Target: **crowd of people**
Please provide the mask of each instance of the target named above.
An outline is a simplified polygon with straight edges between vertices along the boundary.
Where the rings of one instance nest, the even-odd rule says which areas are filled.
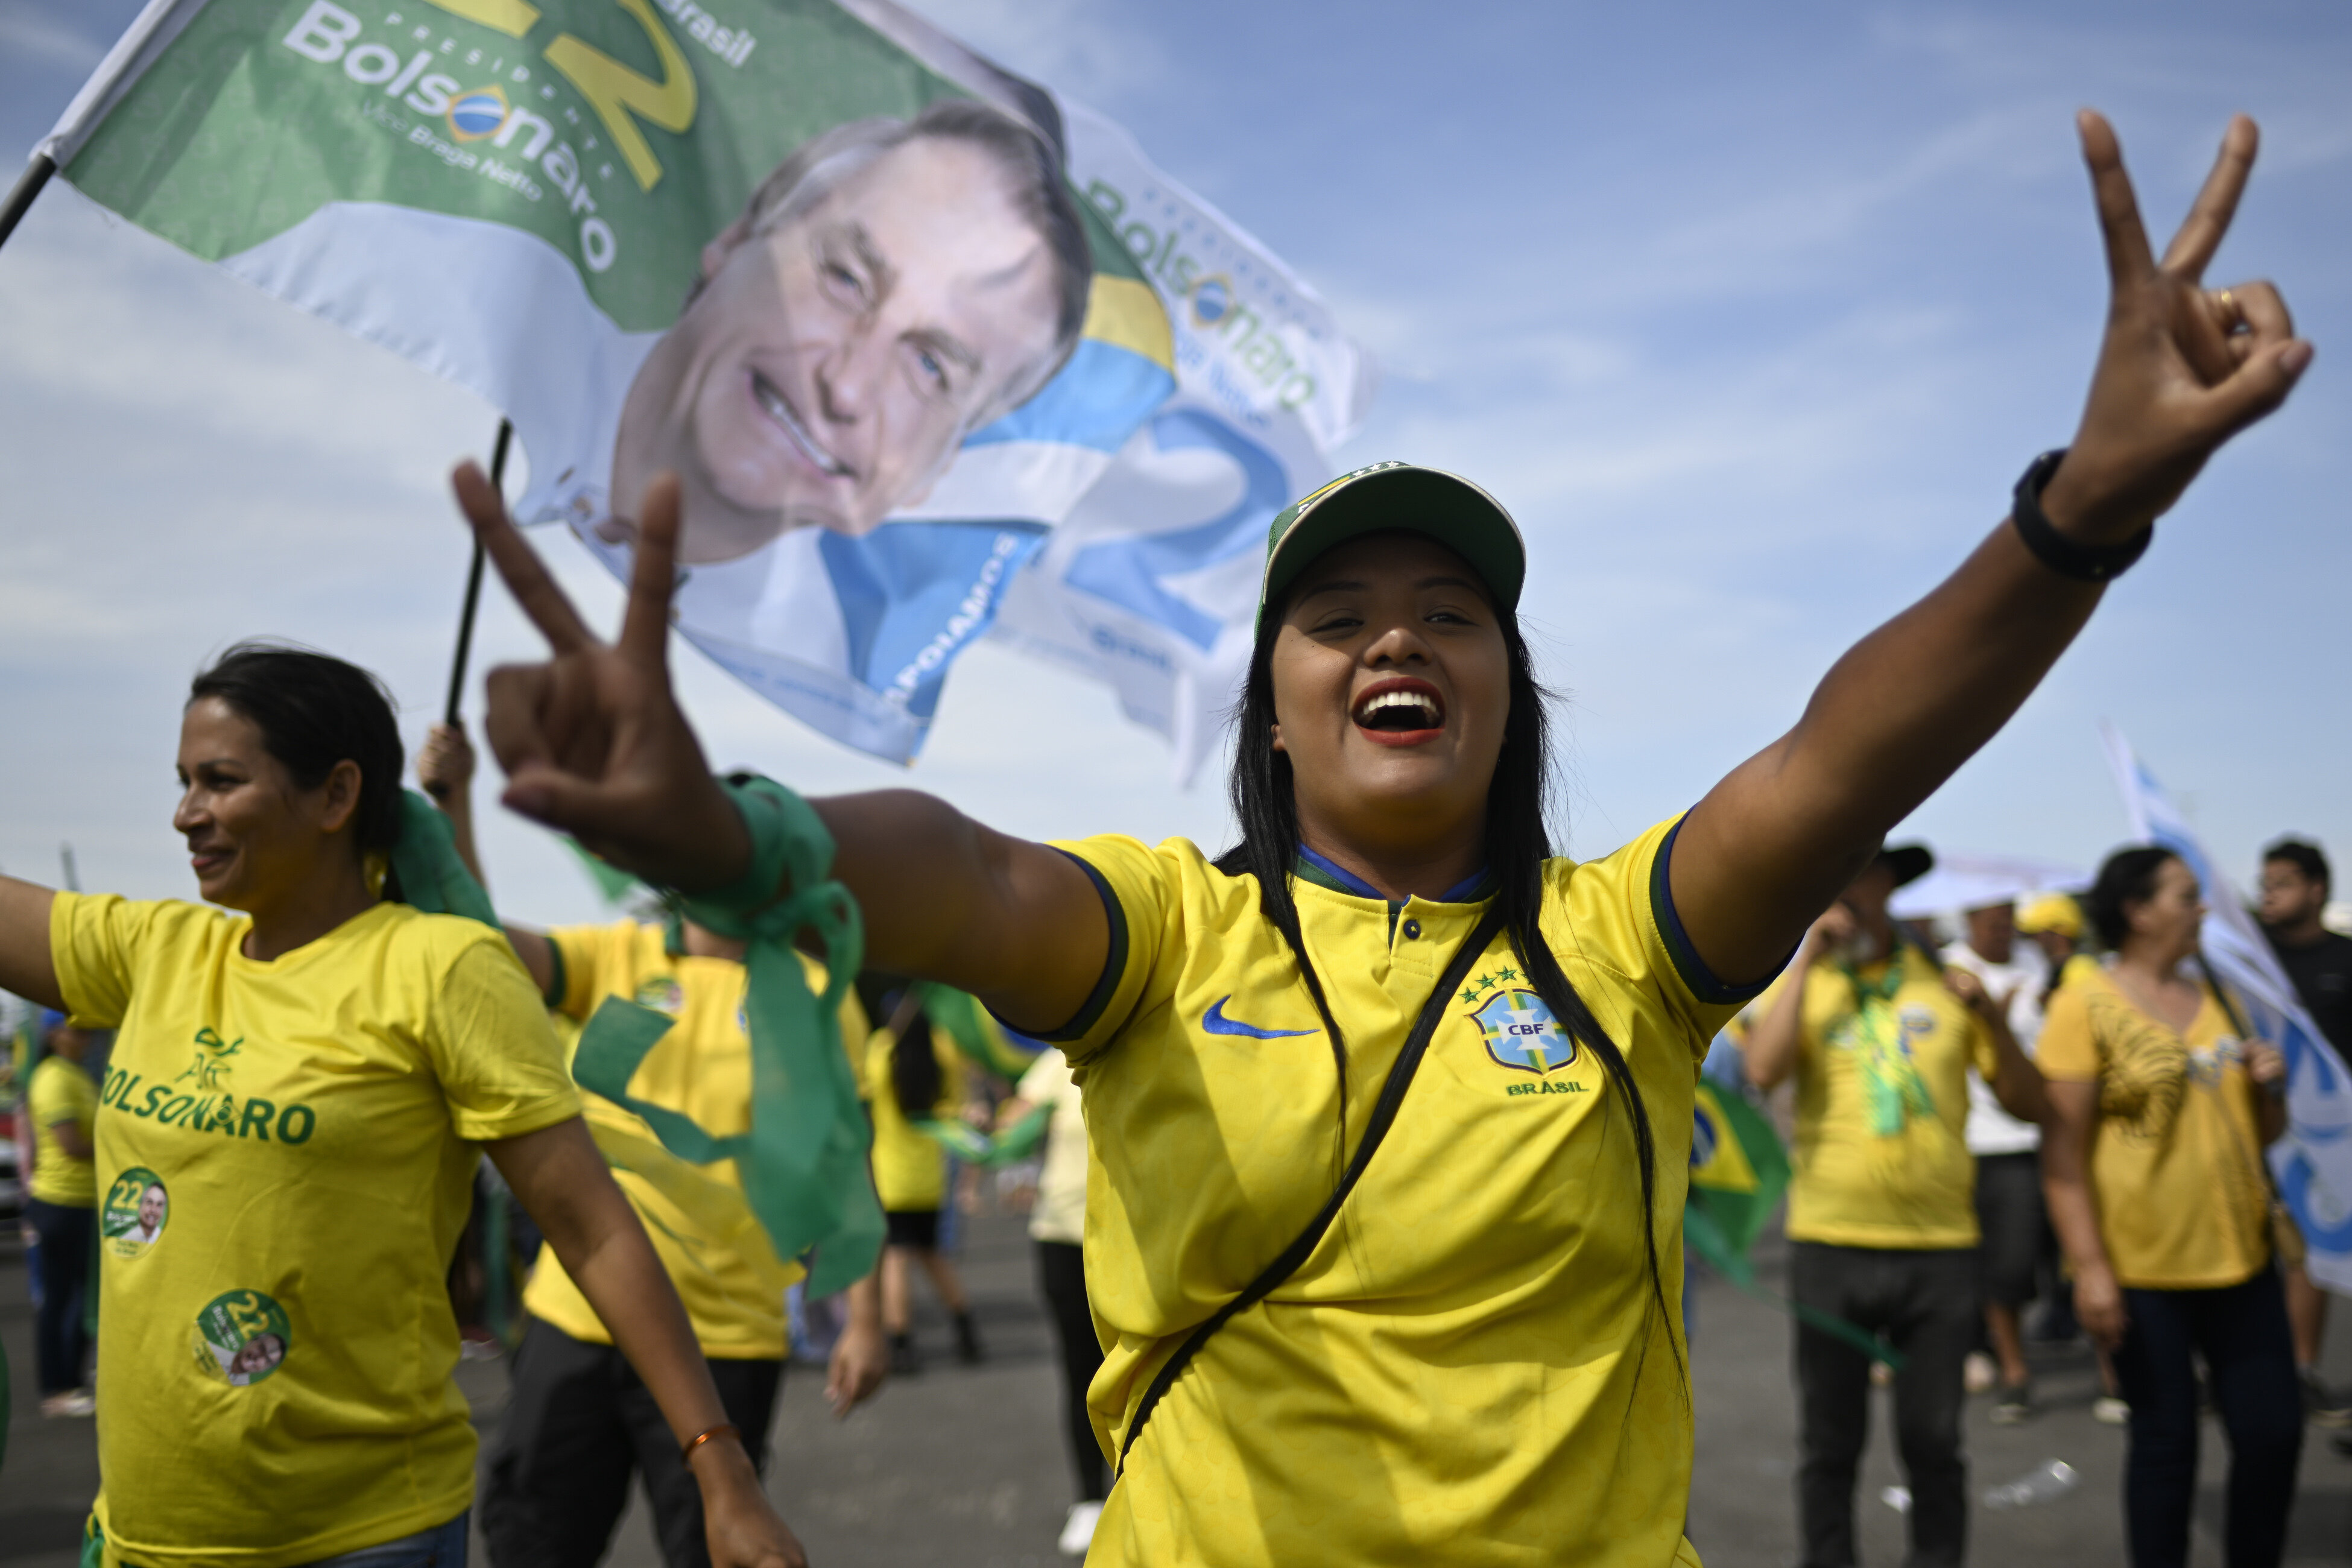
[[[2241,1004],[2198,956],[2204,895],[2186,862],[2164,847],[2122,848],[2078,892],[2013,890],[1948,912],[1959,934],[1937,943],[1933,921],[1895,920],[1892,896],[1934,863],[1924,845],[1886,847],[1808,932],[1780,981],[1734,1021],[1710,1072],[1743,1080],[1761,1100],[1793,1079],[1789,1288],[1795,1303],[1878,1337],[1901,1367],[1891,1374],[1895,1441],[1907,1484],[1914,1561],[1961,1561],[1969,1511],[1960,1413],[1969,1393],[1990,1393],[1997,1425],[2034,1418],[2026,1310],[2040,1301],[2034,1338],[2063,1343],[2088,1336],[2103,1379],[2096,1418],[2129,1427],[2125,1510],[2134,1562],[2185,1560],[2203,1404],[2221,1415],[2231,1453],[2225,1526],[2231,1563],[2280,1560],[2306,1421],[2344,1427],[2352,1413],[2317,1372],[2325,1295],[2304,1271],[2301,1238],[2279,1205],[2263,1153],[2286,1130],[2283,1056],[2249,1028]],[[1793,1330],[1801,1446],[1795,1502],[1806,1563],[1854,1562],[1854,1501],[1875,1363],[1853,1340],[1800,1318]],[[2338,1051],[2352,1050],[2352,940],[2324,925],[2332,874],[2319,846],[2289,837],[2265,849],[2257,915],[2307,1012]]]
[[[1891,1363],[1916,1562],[1958,1563],[1969,1525],[1958,1421],[1970,1352],[1988,1342],[2012,1418],[2033,1409],[2017,1336],[2032,1184],[2015,1163],[1984,1184],[1969,1143],[1972,1079],[1990,1099],[1985,1163],[2038,1149],[2041,1187],[2084,1331],[2108,1348],[2131,1426],[2125,1535],[2137,1563],[2182,1561],[2200,1363],[2232,1441],[2230,1561],[2277,1563],[2304,1411],[2287,1289],[2293,1240],[2269,1202],[2260,1152],[2281,1129],[2280,1062],[2194,964],[2200,889],[2176,857],[2139,847],[2112,857],[2082,903],[2112,963],[2068,959],[2021,1013],[1991,912],[1951,963],[1903,940],[1888,900],[1927,858],[1883,838],[1997,732],[2068,646],[2211,451],[2284,401],[2310,356],[2269,285],[2203,286],[2253,155],[2242,119],[2164,260],[2150,252],[2111,131],[2081,122],[2112,271],[2108,331],[2074,441],[2029,466],[2007,517],[1948,579],[1839,660],[1789,732],[1616,852],[1580,863],[1552,853],[1549,711],[1517,616],[1528,563],[1517,523],[1474,482],[1400,462],[1354,470],[1275,516],[1234,729],[1233,846],[1013,838],[908,790],[803,801],[770,781],[713,775],[668,679],[680,489],[670,475],[646,489],[625,623],[611,644],[591,634],[471,464],[456,477],[459,503],[551,656],[491,673],[484,729],[507,776],[502,802],[668,896],[669,920],[532,931],[489,912],[454,734],[427,758],[441,809],[407,794],[393,704],[365,671],[307,649],[240,644],[196,678],[182,714],[175,814],[203,903],[78,894],[0,877],[0,986],[116,1037],[94,1109],[46,1082],[47,1154],[90,1173],[39,1200],[68,1258],[73,1194],[108,1194],[96,1275],[100,1473],[84,1561],[140,1568],[437,1568],[464,1563],[476,1508],[494,1561],[588,1563],[603,1553],[628,1478],[643,1478],[669,1562],[783,1568],[806,1561],[759,1476],[787,1344],[782,1290],[800,1264],[738,1229],[740,1172],[680,1178],[644,1133],[657,1117],[754,1126],[744,988],[784,939],[761,923],[824,864],[861,910],[866,961],[898,987],[834,1021],[851,1057],[811,1070],[864,1089],[885,1236],[832,1352],[827,1389],[841,1410],[916,1363],[906,1302],[918,1267],[957,1318],[961,1355],[984,1355],[940,1236],[954,1212],[926,1131],[954,1109],[957,1060],[919,1021],[927,984],[974,995],[1006,1027],[1059,1050],[1022,1093],[1052,1115],[1037,1266],[1063,1349],[1078,1497],[1067,1531],[1098,1563],[1691,1562],[1692,1366],[1679,1313],[1681,1206],[1701,1061],[1734,1020],[1753,1085],[1795,1084],[1791,1280],[1805,1562],[1853,1563],[1853,1492],[1874,1361]],[[542,1236],[507,1416],[478,1468],[447,1276],[485,1154]],[[671,1018],[623,1105],[583,1101],[570,1029],[617,997]],[[2313,987],[2343,995],[2336,951],[2284,911],[2274,924]],[[61,1321],[43,1387],[79,1388],[83,1353]]]

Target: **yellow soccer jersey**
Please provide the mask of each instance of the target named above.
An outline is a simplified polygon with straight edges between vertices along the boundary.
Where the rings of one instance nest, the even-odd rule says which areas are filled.
[[[1797,1071],[1797,1109],[1787,1234],[1793,1240],[1874,1248],[1960,1248],[1977,1246],[1979,1232],[1973,1199],[1975,1167],[1964,1138],[1970,1066],[1990,1083],[1999,1066],[1990,1036],[1947,986],[1936,961],[1906,942],[1896,959],[1849,973],[1831,963],[1816,963],[1805,977]]]
[[[96,1505],[110,1554],[154,1568],[289,1568],[445,1523],[470,1505],[476,1438],[453,1378],[459,1343],[444,1274],[468,1212],[478,1144],[560,1124],[581,1110],[537,995],[500,934],[478,923],[384,902],[268,963],[239,952],[250,921],[196,905],[57,894],[51,954],[75,1023],[118,1029],[94,1139],[102,1194],[99,1380],[101,1494]]]
[[[1100,1520],[1092,1562],[1163,1564],[1696,1563],[1681,1535],[1693,1450],[1690,1393],[1679,1324],[1680,1237],[1697,1066],[1717,1027],[1749,993],[1727,993],[1691,955],[1664,891],[1671,824],[1599,862],[1546,865],[1542,935],[1639,1081],[1655,1142],[1654,1232],[1662,1296],[1647,1274],[1638,1169],[1627,1109],[1596,1060],[1555,1024],[1499,935],[1453,996],[1391,1131],[1321,1244],[1291,1279],[1214,1335],[1156,1407]],[[1191,842],[1097,837],[1063,847],[1095,876],[1114,923],[1111,959],[1094,999],[1057,1037],[1076,1068],[1094,1152],[1084,1240],[1090,1300],[1108,1356],[1088,1395],[1099,1437],[1116,1456],[1142,1391],[1178,1345],[1295,1238],[1338,1183],[1339,1094],[1333,1052],[1286,942],[1259,912],[1256,880],[1219,873]],[[1397,906],[1301,876],[1294,884],[1306,945],[1347,1037],[1347,1142],[1359,1142],[1381,1083],[1436,980],[1481,916],[1480,904],[1412,900]]]
[[[562,963],[559,1014],[583,1023],[607,995],[638,1002],[671,1015],[677,1022],[646,1056],[628,1086],[631,1096],[688,1115],[716,1137],[740,1136],[750,1127],[752,1067],[743,1015],[747,970],[736,961],[668,953],[664,929],[626,920],[613,924],[561,929],[548,933]],[[786,1327],[782,1293],[766,1287],[740,1254],[633,1170],[614,1170],[616,1180],[637,1211],[684,1305],[705,1355],[721,1359],[781,1359],[786,1352]],[[610,1334],[550,1247],[543,1247],[523,1298],[525,1310],[576,1340],[610,1344]],[[592,1125],[649,1139],[656,1136],[642,1120],[601,1096],[588,1095],[586,1114]],[[845,1048],[863,1047],[865,1016],[853,990],[839,1009]],[[698,1168],[730,1188],[741,1188],[735,1162],[728,1160]],[[802,961],[812,989],[824,984],[824,969],[803,955]]]
[[[886,1213],[937,1212],[945,1203],[945,1151],[939,1142],[916,1130],[899,1106],[893,1081],[891,1063],[896,1041],[886,1026],[875,1029],[866,1048],[864,1089],[874,1124],[872,1160],[877,1194]],[[941,1093],[931,1113],[934,1120],[950,1120],[961,1113],[962,1060],[942,1027],[931,1031],[933,1051],[941,1069]]]
[[[68,1155],[58,1142],[53,1127],[63,1122],[74,1122],[87,1138],[92,1129],[98,1104],[98,1088],[79,1065],[57,1056],[46,1057],[32,1071],[25,1111],[33,1130],[36,1160],[26,1189],[32,1199],[64,1207],[92,1208],[96,1202],[94,1160]]]
[[[2051,1080],[2097,1083],[2100,1112],[2093,1135],[2090,1173],[2103,1241],[2119,1284],[2137,1289],[2218,1289],[2244,1281],[2269,1261],[2268,1190],[2258,1167],[2262,1148],[2256,1116],[2257,1087],[2245,1072],[2243,1046],[2210,987],[2185,1037],[2137,1009],[2095,963],[2072,966],[2052,999],[2036,1059]]]

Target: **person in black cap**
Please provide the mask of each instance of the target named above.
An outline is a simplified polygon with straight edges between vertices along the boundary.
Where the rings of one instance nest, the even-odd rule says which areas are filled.
[[[1758,1005],[1745,1056],[1750,1079],[1767,1091],[1795,1074],[1797,1111],[1788,1222],[1791,1299],[1883,1338],[1904,1363],[1894,1377],[1896,1442],[1912,1495],[1909,1521],[1915,1563],[1958,1563],[1964,1554],[1967,1503],[1960,1428],[1964,1363],[1977,1338],[1979,1292],[1974,1161],[1964,1140],[1972,1066],[2011,1114],[2037,1122],[2042,1111],[2042,1081],[1980,982],[1965,969],[1948,972],[1902,931],[1887,910],[1893,892],[1933,868],[1925,846],[1884,847],[1807,933],[1783,977]],[[1853,1563],[1855,1477],[1867,1431],[1870,1357],[1847,1340],[1800,1320],[1794,1327],[1801,1446],[1796,1498],[1807,1564]]]
[[[666,657],[678,489],[666,478],[648,489],[625,622],[614,645],[591,635],[477,469],[460,469],[457,489],[486,550],[553,647],[548,661],[492,673],[488,728],[515,808],[730,920],[770,910],[790,887],[789,862],[825,864],[862,905],[869,963],[973,991],[1012,1026],[1062,1046],[1081,1087],[1093,1151],[1084,1269],[1107,1360],[1091,1385],[1095,1430],[1118,1471],[1088,1556],[1094,1563],[1369,1562],[1696,1563],[1684,1537],[1693,1440],[1690,1368],[1674,1301],[1698,1064],[1715,1030],[1779,970],[1822,909],[1874,858],[1882,837],[1999,729],[2046,672],[2211,450],[2284,400],[2308,356],[2267,284],[2208,293],[2198,280],[2243,185],[2255,132],[2242,118],[2164,267],[2149,255],[2112,131],[2087,113],[2081,128],[2108,239],[2115,290],[2105,343],[2075,445],[2032,465],[2007,521],[1944,584],[1843,659],[1791,731],[1615,854],[1579,863],[1553,851],[1546,707],[1517,617],[1526,556],[1508,512],[1469,480],[1402,463],[1360,468],[1275,517],[1232,769],[1237,841],[1223,854],[1109,835],[1050,846],[991,831],[940,799],[901,789],[802,803],[774,783],[715,779],[671,689]],[[1904,1084],[1889,1065],[1890,1114],[1939,1121]],[[1958,1521],[1938,1502],[1938,1547],[1920,1562],[1957,1561]]]

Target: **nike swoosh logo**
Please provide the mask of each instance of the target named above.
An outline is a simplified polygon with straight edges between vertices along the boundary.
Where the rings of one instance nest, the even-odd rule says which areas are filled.
[[[1289,1030],[1262,1028],[1227,1017],[1223,1010],[1231,998],[1230,994],[1213,1004],[1202,1016],[1202,1026],[1207,1032],[1215,1035],[1266,1039],[1309,1035],[1318,1031],[1311,1029]]]

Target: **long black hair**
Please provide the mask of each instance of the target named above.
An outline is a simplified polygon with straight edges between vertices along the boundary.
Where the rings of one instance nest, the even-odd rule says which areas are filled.
[[[946,1079],[936,1051],[933,1025],[925,1012],[917,1011],[905,1029],[894,1039],[890,1067],[894,1099],[908,1120],[919,1122],[936,1116]]]
[[[2130,932],[2129,905],[2144,902],[2155,894],[2158,877],[2165,864],[2179,858],[2171,850],[2156,845],[2123,848],[2111,854],[2101,866],[2093,886],[2081,900],[2101,942],[2111,951],[2119,951]]]
[[[1561,1026],[1597,1057],[1629,1115],[1640,1180],[1647,1268],[1654,1306],[1666,1311],[1654,1229],[1656,1168],[1654,1138],[1641,1090],[1622,1053],[1561,969],[1539,929],[1546,865],[1552,852],[1548,817],[1550,773],[1549,693],[1535,679],[1532,657],[1512,608],[1493,606],[1507,655],[1509,707],[1499,760],[1487,791],[1483,846],[1494,895],[1520,967]],[[1229,789],[1240,840],[1213,862],[1227,876],[1254,875],[1259,886],[1261,911],[1287,942],[1330,1043],[1340,1084],[1336,1163],[1344,1168],[1347,1110],[1347,1043],[1303,940],[1291,879],[1300,847],[1291,761],[1272,744],[1276,713],[1271,660],[1282,624],[1281,605],[1268,605],[1261,619],[1242,696],[1235,710],[1236,747]]]
[[[282,765],[298,789],[317,789],[341,762],[352,761],[360,770],[362,793],[352,819],[359,853],[389,852],[401,837],[401,784],[404,757],[390,692],[374,674],[343,660],[296,645],[251,639],[234,645],[192,681],[188,703],[215,698],[257,727],[267,752]]]

